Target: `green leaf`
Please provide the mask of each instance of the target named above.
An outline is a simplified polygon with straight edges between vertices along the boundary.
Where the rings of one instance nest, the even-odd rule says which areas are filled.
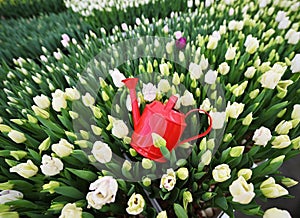
[[[167,147],[163,146],[161,146],[160,149],[161,152],[164,157],[168,160],[170,160],[171,155],[169,149],[168,151]]]
[[[93,181],[97,179],[97,175],[94,173],[90,171],[84,170],[79,170],[71,168],[65,168],[75,175],[82,179],[89,181]]]
[[[80,199],[84,198],[84,194],[80,191],[77,189],[73,187],[67,186],[63,186],[55,188],[55,192],[64,196],[65,196],[75,199]]]
[[[221,208],[223,210],[227,210],[228,208],[228,206],[226,198],[223,196],[221,197],[217,197],[215,200],[215,204]]]
[[[93,218],[95,217],[91,214],[87,212],[82,212],[82,218]]]
[[[182,206],[176,203],[174,205],[174,209],[175,213],[178,218],[188,218],[188,216],[186,212]]]
[[[39,163],[41,162],[41,156],[35,151],[31,149],[28,149],[28,150],[30,154],[33,158],[33,159]]]
[[[39,206],[35,204],[30,201],[26,200],[15,200],[17,201],[13,201],[5,203],[7,205],[8,205],[18,208],[34,209],[38,209],[39,207]]]

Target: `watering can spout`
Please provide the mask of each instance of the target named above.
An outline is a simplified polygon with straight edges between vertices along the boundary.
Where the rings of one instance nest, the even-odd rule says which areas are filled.
[[[130,92],[130,96],[132,107],[132,112],[134,128],[136,127],[140,119],[140,113],[138,104],[138,100],[136,94],[136,86],[138,82],[138,78],[129,78],[122,80],[122,81],[129,90]]]

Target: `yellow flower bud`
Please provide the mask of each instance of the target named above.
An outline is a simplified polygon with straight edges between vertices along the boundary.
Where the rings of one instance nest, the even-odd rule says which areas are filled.
[[[244,150],[245,147],[243,146],[238,146],[231,148],[230,152],[230,156],[233,157],[238,157],[243,154]]]
[[[251,123],[253,119],[252,114],[252,112],[250,113],[243,119],[242,124],[245,126],[249,126]]]
[[[252,174],[252,170],[250,169],[240,169],[238,172],[238,177],[243,176],[246,181],[247,181],[251,178]]]
[[[189,174],[189,172],[187,168],[179,168],[177,171],[177,175],[179,179],[184,180],[186,180],[188,178]]]
[[[150,159],[144,158],[142,160],[142,167],[145,169],[151,169],[153,167],[153,163]]]

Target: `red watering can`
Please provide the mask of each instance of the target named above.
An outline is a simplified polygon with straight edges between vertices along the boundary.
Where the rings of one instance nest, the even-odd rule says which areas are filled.
[[[144,157],[160,162],[164,162],[165,160],[159,148],[155,147],[153,143],[152,133],[156,133],[165,139],[167,148],[170,151],[178,145],[197,139],[206,135],[211,131],[212,125],[212,118],[206,111],[199,109],[194,109],[188,112],[186,115],[175,110],[173,108],[178,99],[176,96],[171,96],[167,103],[165,105],[159,101],[154,101],[146,106],[141,116],[139,111],[138,102],[135,89],[139,78],[128,78],[122,81],[130,91],[130,95],[132,106],[132,110],[134,129],[131,139],[131,146]],[[191,113],[196,111],[203,112],[208,116],[210,125],[206,131],[200,134],[179,142],[179,140],[187,125],[185,121],[186,117]]]

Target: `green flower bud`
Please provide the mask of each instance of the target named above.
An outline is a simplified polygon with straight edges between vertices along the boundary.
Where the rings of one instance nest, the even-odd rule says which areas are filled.
[[[191,192],[189,191],[185,191],[183,194],[183,205],[185,210],[187,210],[187,206],[189,202],[190,203],[193,202],[193,198]]]
[[[238,97],[242,95],[243,95],[244,92],[248,84],[248,81],[244,81],[242,84],[235,88],[232,92],[236,97]]]
[[[77,138],[76,134],[73,133],[68,131],[65,131],[65,135],[72,141],[77,140]]]
[[[9,126],[2,124],[0,124],[0,131],[4,133],[10,132],[12,130]]]
[[[88,140],[89,138],[89,133],[87,131],[81,130],[79,131],[81,136],[84,140]]]
[[[223,142],[227,142],[231,141],[231,140],[233,137],[234,136],[230,133],[228,133],[224,135]]]
[[[21,151],[10,151],[10,155],[12,156],[17,160],[19,160],[23,158],[27,155],[27,152],[23,151],[19,150]]]
[[[184,159],[179,159],[176,163],[176,165],[180,167],[186,165],[187,163],[188,162]]]
[[[251,123],[253,119],[252,114],[252,112],[250,113],[243,119],[242,124],[245,126],[249,126]]]
[[[281,181],[282,184],[289,188],[294,186],[298,184],[298,181],[296,181],[290,178],[283,178]]]
[[[84,140],[76,140],[78,141],[73,142],[81,148],[85,148],[92,147],[93,144],[91,142]]]
[[[51,141],[50,137],[49,137],[43,141],[39,146],[38,148],[40,152],[41,154],[41,152],[46,150],[50,147]]]
[[[293,149],[300,149],[300,136],[298,137],[293,139],[291,142],[293,146]]]
[[[103,78],[101,77],[99,77],[99,80],[101,88],[105,88],[107,85],[107,84]]]
[[[137,154],[136,149],[135,151],[132,147],[131,149],[130,147],[129,152],[132,157],[135,157]]]
[[[14,188],[14,184],[10,181],[6,181],[8,182],[0,183],[0,190],[12,190]]]
[[[214,149],[215,145],[214,139],[212,138],[213,139],[209,139],[207,142],[207,149],[212,150]]]
[[[95,106],[92,107],[93,115],[98,119],[99,119],[103,116],[102,115],[100,108],[99,108]]]
[[[35,114],[35,115],[45,119],[49,119],[50,115],[47,111],[40,108],[34,105],[34,106],[31,107]]]
[[[130,162],[127,160],[126,159],[123,163],[122,168],[122,170],[129,171],[130,171],[132,167],[131,162]]]
[[[152,64],[148,59],[147,66],[147,73],[152,73],[153,72],[153,68]]]
[[[27,118],[29,123],[31,123],[36,124],[38,121],[36,118],[29,114],[27,114]]]
[[[153,66],[156,68],[158,65],[158,61],[155,59],[153,62]]]
[[[230,156],[233,157],[238,157],[243,154],[244,150],[245,147],[243,146],[238,146],[231,148],[230,152]]]
[[[206,137],[202,139],[199,145],[199,149],[202,151],[207,149],[207,141]]]
[[[102,91],[101,94],[102,98],[104,101],[108,101],[110,99],[106,92],[104,91]]]
[[[280,163],[282,163],[285,157],[285,155],[281,155],[271,160],[270,165]]]
[[[130,144],[131,142],[131,138],[127,136],[126,135],[123,139],[123,142],[126,144]]]
[[[205,167],[205,165],[209,165],[211,161],[212,156],[212,152],[209,150],[207,150],[201,157],[201,162]]]
[[[259,89],[256,89],[254,90],[249,93],[249,97],[252,99],[256,98],[259,93]]]
[[[197,86],[197,81],[194,79],[193,78],[191,85],[192,88],[196,88]]]
[[[166,211],[161,211],[157,216],[156,218],[168,218],[167,215]]]
[[[162,137],[159,135],[155,133],[150,134],[152,135],[153,145],[158,148],[163,147],[161,146],[166,146],[166,140]]]
[[[180,78],[180,82],[183,83],[185,79],[185,75],[182,73],[181,72]]]
[[[179,76],[177,72],[176,71],[173,75],[172,83],[175,85],[179,85],[180,84],[180,80]]]
[[[145,169],[151,169],[153,166],[153,164],[151,160],[147,158],[143,158],[142,161],[142,167]]]
[[[78,118],[79,116],[79,114],[73,111],[69,111],[69,114],[70,116],[73,120]]]
[[[51,181],[48,183],[43,185],[42,188],[43,186],[43,191],[46,191],[50,193],[51,194],[55,193],[55,188],[59,187],[60,185],[60,183],[56,181]]]
[[[201,93],[200,88],[196,88],[196,89],[195,93],[196,97],[200,97]]]
[[[147,177],[145,177],[144,179],[143,177],[142,183],[143,181],[143,185],[147,187],[151,185],[151,179]]]
[[[212,199],[215,195],[214,193],[210,192],[204,192],[206,193],[202,194],[202,197],[203,201],[208,201]]]
[[[284,109],[280,111],[277,115],[278,118],[282,118],[286,112],[287,110],[285,107]]]
[[[177,177],[182,180],[186,180],[188,178],[189,174],[189,172],[187,168],[183,167],[184,168],[179,168],[177,171]]]
[[[91,125],[91,128],[94,134],[98,136],[101,135],[102,131],[102,128],[99,127],[94,125]]]
[[[20,119],[10,119],[10,121],[18,125],[22,125],[25,123]]]

